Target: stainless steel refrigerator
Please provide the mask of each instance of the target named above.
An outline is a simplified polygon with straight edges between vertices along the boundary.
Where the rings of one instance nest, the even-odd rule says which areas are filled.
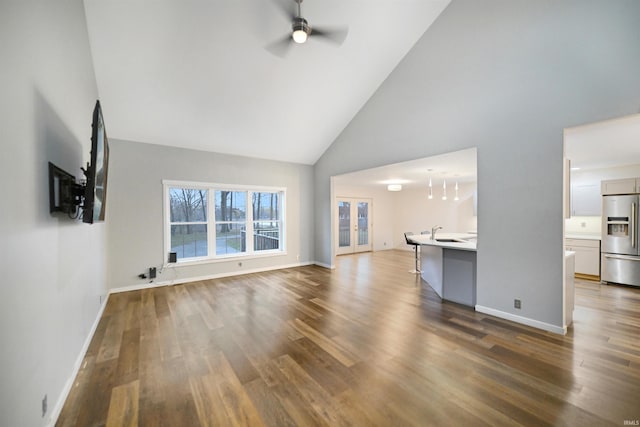
[[[638,237],[639,225],[638,214],[640,195],[619,195],[603,196],[603,204],[601,258],[601,279],[606,282],[618,283],[635,286],[640,286],[640,241]]]

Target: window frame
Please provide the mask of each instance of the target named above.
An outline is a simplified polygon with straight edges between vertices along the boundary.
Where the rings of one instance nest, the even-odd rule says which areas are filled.
[[[286,187],[276,187],[232,184],[208,183],[189,181],[163,180],[163,234],[164,262],[165,267],[190,265],[194,264],[224,262],[236,259],[246,259],[286,255],[286,195],[287,191]],[[176,263],[168,263],[168,255],[171,250],[171,228],[169,188],[184,188],[202,190],[207,190],[207,256],[195,257],[178,259]],[[246,204],[245,227],[246,251],[239,253],[216,255],[216,228],[215,207],[216,203],[215,196],[215,191],[223,191],[246,192]],[[279,231],[280,229],[279,249],[254,251],[253,225],[256,221],[253,217],[252,193],[278,193]]]

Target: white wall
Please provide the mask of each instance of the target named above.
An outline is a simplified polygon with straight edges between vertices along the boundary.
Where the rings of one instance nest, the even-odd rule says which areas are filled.
[[[313,166],[257,159],[111,139],[108,194],[106,211],[108,227],[108,288],[118,288],[147,284],[148,280],[139,279],[137,275],[148,272],[150,266],[161,267],[168,256],[163,246],[163,180],[191,181],[211,183],[286,187],[286,255],[281,255],[250,259],[240,258],[227,261],[163,269],[157,278],[156,282],[167,282],[184,281],[188,279],[240,273],[247,271],[272,268],[314,261],[312,236],[313,222]],[[105,115],[105,124],[108,130],[108,119]]]
[[[454,196],[453,184],[448,189],[446,201],[441,199],[442,195],[441,182],[433,188],[433,199],[428,199],[426,189],[408,189],[397,193],[394,202],[397,216],[394,225],[396,235],[402,238],[399,247],[405,245],[403,233],[407,231],[418,233],[425,230],[430,231],[432,227],[438,225],[444,228],[439,233],[476,231],[476,218],[473,214],[473,193],[475,189],[475,183],[465,184],[459,183],[459,201],[453,200]]]
[[[48,161],[52,162],[77,176],[89,157],[92,111],[98,96],[88,40],[82,0],[58,1],[4,1],[0,3],[0,131],[2,150],[0,157],[0,184],[2,188],[0,219],[2,283],[0,287],[0,426],[34,426],[46,424],[68,379],[100,308],[100,295],[105,294],[105,224],[87,225],[68,218],[50,216],[48,201]],[[48,397],[48,414],[42,418],[41,403],[45,393]]]
[[[477,305],[503,317],[514,316],[552,330],[562,329],[563,234],[563,129],[638,112],[640,105],[640,50],[636,47],[640,36],[640,1],[546,1],[454,0],[445,10],[315,165],[316,197],[316,258],[328,265],[332,260],[330,193],[330,176],[473,147],[477,147],[478,175],[478,230],[481,240],[478,252]],[[523,301],[522,310],[512,308],[515,297]]]

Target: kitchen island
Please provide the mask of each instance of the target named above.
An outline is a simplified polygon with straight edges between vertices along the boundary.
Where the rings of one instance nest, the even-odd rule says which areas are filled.
[[[420,244],[421,276],[436,292],[442,299],[473,307],[476,303],[476,261],[477,235],[460,233],[438,233],[433,241],[430,235],[417,235],[409,236],[411,241]]]

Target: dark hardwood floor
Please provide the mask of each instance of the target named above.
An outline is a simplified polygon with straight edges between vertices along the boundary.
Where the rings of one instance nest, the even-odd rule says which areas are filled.
[[[596,282],[577,280],[574,324],[566,336],[552,334],[472,311],[456,304],[442,303],[430,287],[408,272],[413,266],[413,253],[395,250],[339,257],[336,271],[311,266],[111,295],[77,378],[56,425],[61,426],[238,426],[346,426],[443,426],[556,425],[579,426],[622,425],[640,420],[640,289],[601,285]]]

